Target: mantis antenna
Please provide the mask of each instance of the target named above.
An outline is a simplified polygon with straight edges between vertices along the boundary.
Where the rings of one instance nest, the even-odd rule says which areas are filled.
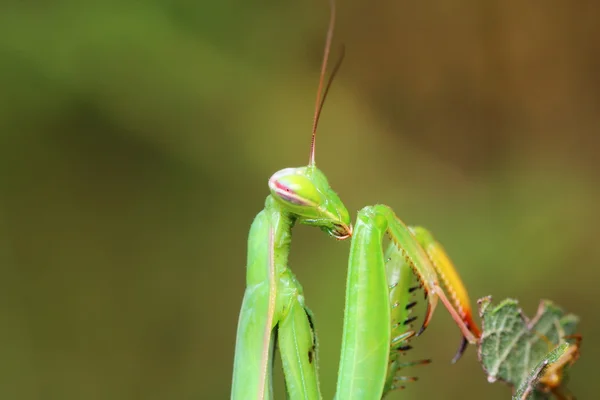
[[[331,0],[330,3],[331,13],[322,63],[315,107],[315,112],[313,120],[311,146],[310,150],[309,163],[310,167],[315,165],[315,145],[316,133],[321,112],[328,92],[334,78],[341,65],[345,52],[343,45],[342,48],[341,55],[335,66],[323,92],[323,87],[327,66],[332,40],[335,23],[336,15],[335,0]]]

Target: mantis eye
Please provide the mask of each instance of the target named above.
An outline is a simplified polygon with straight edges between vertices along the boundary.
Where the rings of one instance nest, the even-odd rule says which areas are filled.
[[[306,207],[318,207],[321,201],[321,196],[314,184],[310,179],[293,168],[280,170],[272,176],[269,181],[269,186],[273,195],[280,200],[292,205]]]

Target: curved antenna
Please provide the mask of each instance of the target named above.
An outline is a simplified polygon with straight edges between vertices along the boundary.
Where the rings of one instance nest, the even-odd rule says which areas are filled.
[[[334,30],[336,13],[335,0],[331,0],[330,3],[331,12],[329,25],[324,52],[323,60],[321,68],[320,77],[315,107],[315,112],[313,120],[312,134],[310,154],[309,161],[309,165],[315,165],[315,144],[316,132],[320,115],[326,95],[336,70],[338,69],[341,62],[341,58],[325,89],[323,98],[321,98],[329,54]]]
[[[316,131],[316,126],[319,120],[321,111],[325,102],[327,95],[334,79],[342,63],[345,56],[345,47],[342,43],[340,50],[340,55],[333,69],[322,96],[320,107],[318,115],[315,115],[315,124],[314,131]]]

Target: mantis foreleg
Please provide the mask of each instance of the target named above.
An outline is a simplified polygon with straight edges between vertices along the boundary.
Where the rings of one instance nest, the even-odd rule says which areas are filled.
[[[273,399],[271,369],[274,353],[273,345],[277,334],[278,344],[282,357],[288,393],[292,399],[320,399],[320,394],[317,376],[315,339],[308,310],[305,309],[301,286],[287,267],[291,228],[295,221],[269,196],[264,210],[257,215],[251,227],[248,246],[247,286],[239,319],[235,354],[232,390],[231,399]]]
[[[473,322],[469,304],[464,302],[464,297],[455,297],[455,305],[449,300],[439,282],[434,261],[430,257],[423,247],[427,247],[428,241],[419,241],[412,232],[394,213],[389,207],[382,205],[378,205],[370,207],[365,207],[364,212],[373,213],[379,217],[384,217],[391,237],[401,250],[422,284],[429,300],[424,322],[419,334],[428,326],[437,302],[438,297],[452,316],[465,338],[471,343],[477,343],[479,332]],[[463,286],[456,273],[454,280],[449,287],[453,290]],[[445,272],[455,271],[451,264],[447,263],[437,268]],[[463,311],[458,312],[457,308]]]
[[[428,363],[428,360],[405,363],[398,358],[401,353],[409,349],[407,341],[416,334],[411,328],[411,322],[416,318],[410,316],[415,302],[411,299],[413,272],[410,265],[406,262],[402,251],[394,241],[390,243],[384,256],[382,249],[382,241],[387,230],[385,217],[362,210],[358,215],[354,230],[349,261],[342,347],[336,395],[336,399],[381,399],[387,392],[402,387],[402,381],[415,380],[398,376],[398,371],[405,366]]]
[[[304,306],[302,298],[292,297],[289,309],[279,325],[278,334],[278,346],[280,350],[286,385],[286,391],[289,399],[321,399],[317,374],[317,357],[316,338],[312,324],[310,313]]]
[[[458,315],[475,338],[479,338],[481,334],[480,330],[473,319],[473,313],[470,305],[471,303],[466,289],[458,273],[451,260],[440,243],[435,240],[429,231],[421,227],[409,227],[414,236],[426,253],[436,271],[440,281],[444,290],[449,293],[453,308],[456,309]],[[463,341],[453,361],[454,362],[459,358],[464,351],[467,344],[468,336],[463,336]]]
[[[399,220],[389,207],[383,205],[367,206],[359,212],[354,229],[349,264],[346,299],[347,299],[342,350],[338,380],[338,399],[370,398],[380,398],[383,390],[383,383],[390,385],[390,374],[385,372],[389,365],[388,353],[393,339],[390,325],[392,305],[389,300],[384,258],[382,246],[384,233],[388,233],[395,247],[388,249],[388,254],[398,251],[413,270],[428,296],[428,306],[422,327],[418,333],[422,332],[428,325],[439,298],[448,310],[468,342],[476,343],[480,331],[468,325],[472,322],[469,303],[463,304],[464,297],[453,296],[454,304],[448,299],[439,281],[434,263],[423,247],[429,243],[426,239],[419,241],[415,235],[403,222]],[[450,275],[451,264],[444,264],[441,271]],[[448,284],[450,288],[463,283],[456,279]],[[408,339],[415,332],[405,331],[402,340]]]
[[[275,229],[271,221],[272,217],[269,212],[264,210],[255,218],[250,231],[247,274],[246,279],[247,287],[245,292],[238,323],[237,338],[235,351],[234,368],[231,399],[238,399],[246,398],[255,399],[272,399],[272,393],[270,367],[273,350],[273,343],[275,339],[273,330],[277,321],[275,317],[275,302],[277,293],[275,275],[274,244],[273,240]]]
[[[412,315],[414,306],[418,303],[414,300],[415,290],[419,288],[413,285],[413,273],[412,269],[405,259],[400,249],[392,242],[388,246],[385,256],[387,281],[389,288],[389,295],[391,311],[391,339],[387,373],[383,395],[391,391],[404,388],[404,382],[415,381],[416,377],[399,376],[400,370],[406,367],[427,364],[431,360],[402,361],[400,357],[412,347],[407,343],[414,334],[412,323],[418,316]]]
[[[356,399],[381,399],[386,379],[391,338],[391,312],[386,275],[384,255],[381,249],[381,245],[385,231],[369,223],[369,216],[359,214],[354,229],[350,254],[346,288],[346,302],[344,318],[342,346],[336,396],[337,400]]]

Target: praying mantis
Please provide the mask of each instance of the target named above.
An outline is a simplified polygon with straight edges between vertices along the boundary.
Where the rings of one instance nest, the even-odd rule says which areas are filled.
[[[448,255],[428,231],[420,227],[407,227],[387,205],[368,206],[359,211],[354,226],[347,209],[315,162],[315,139],[319,119],[332,79],[324,85],[335,20],[335,3],[331,0],[331,13],[317,93],[308,166],[285,168],[273,174],[268,182],[270,193],[266,199],[264,208],[254,219],[249,232],[245,292],[238,322],[231,399],[273,399],[272,372],[276,346],[280,352],[288,399],[322,399],[318,376],[318,344],[311,312],[306,305],[301,285],[287,265],[292,229],[295,223],[318,227],[330,236],[339,240],[351,239],[348,269],[341,353],[335,399],[380,399],[390,391],[402,386],[402,382],[415,379],[398,376],[398,371],[405,366],[424,364],[427,360],[403,363],[398,358],[398,353],[406,350],[408,340],[421,334],[429,324],[439,298],[461,330],[463,338],[453,363],[461,356],[468,343],[476,343],[481,333],[474,321],[467,292]],[[412,274],[416,275],[428,301],[423,324],[417,332],[410,328],[414,317],[409,317],[413,303],[409,297],[416,287],[410,287]],[[383,241],[386,233],[391,239],[387,249],[383,251]],[[332,73],[332,78],[340,66],[339,61]]]

